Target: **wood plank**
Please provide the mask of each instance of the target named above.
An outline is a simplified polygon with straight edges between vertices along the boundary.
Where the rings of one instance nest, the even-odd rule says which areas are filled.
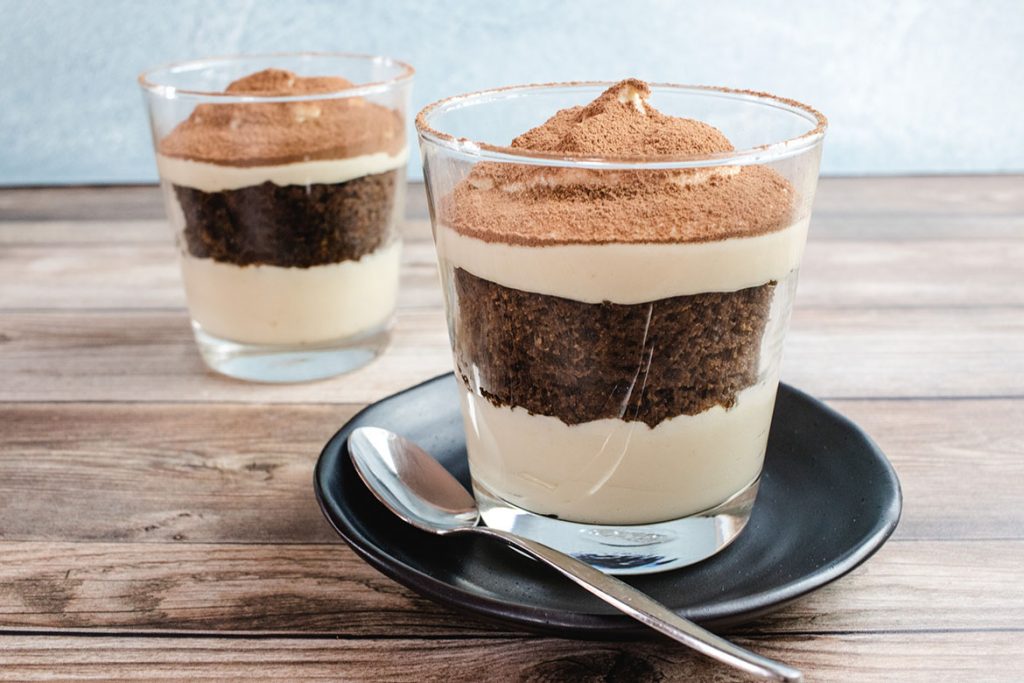
[[[306,402],[368,403],[451,369],[450,347],[442,312],[400,312],[390,347],[377,361],[349,375],[313,383],[286,385],[257,385],[224,378],[206,370],[195,347],[185,311],[127,314],[0,314],[0,375],[6,378],[0,388],[0,401],[67,400],[185,401]]]
[[[1017,512],[1024,495],[1024,400],[958,400],[954,401],[831,401],[832,406],[863,428],[876,442],[896,468],[904,493],[904,513],[895,536],[900,539],[1011,538],[1024,539],[1024,510]]]
[[[521,632],[514,626],[500,626],[458,613],[420,597],[374,571],[344,545],[219,545],[165,542],[139,543],[58,543],[0,542],[5,563],[0,564],[0,632],[32,629],[59,631],[74,629],[160,633],[322,634],[342,637],[457,636]],[[757,635],[863,632],[907,633],[951,624],[962,630],[1024,629],[1024,591],[1019,580],[1019,568],[1024,562],[1024,541],[896,542],[888,545],[865,565],[841,580],[748,625],[733,628],[730,632]],[[566,580],[565,591],[579,590]]]
[[[828,310],[797,307],[785,346],[782,379],[821,398],[855,398],[1024,396],[1024,308],[946,310],[932,309]]]
[[[993,216],[1021,216],[1024,212],[1024,175],[1017,174],[968,175],[873,176],[851,177],[822,177],[820,181],[814,209],[828,212],[849,211],[903,214],[916,211],[938,215],[958,214],[982,217]]]
[[[98,221],[161,220],[165,217],[160,189],[155,185],[138,185],[134,186],[64,186],[17,188],[0,188],[0,222],[65,221],[87,220]],[[429,216],[423,184],[413,183],[406,197],[406,216],[416,219],[424,219]]]
[[[0,406],[4,437],[0,443],[0,539],[99,541],[332,542],[337,538],[322,516],[312,494],[312,468],[324,442],[361,407],[352,405],[290,406],[282,410],[268,406],[114,405],[23,406]]]
[[[260,385],[229,380],[206,371],[194,346],[185,311],[162,311],[74,313],[0,313],[0,401],[203,401],[368,403],[451,369],[450,350],[443,314],[438,310],[400,310],[392,345],[376,362],[350,375],[314,383],[290,385]],[[938,309],[797,309],[787,343],[783,379],[822,398],[855,398],[1024,396],[1024,308],[942,310]]]
[[[143,245],[168,246],[172,243],[172,235],[164,217],[148,219],[80,219],[0,221],[0,243],[5,250],[12,245],[22,246],[39,245],[74,247]],[[0,190],[0,201],[5,191]]]
[[[749,680],[670,642],[608,643],[542,638],[499,638],[468,640],[432,639],[341,640],[327,639],[233,639],[11,636],[0,638],[0,680],[33,680],[97,678],[131,680],[223,678],[255,680],[338,679],[349,681],[439,682],[491,680],[564,682],[700,680],[727,682]],[[889,633],[837,635],[783,639],[738,639],[741,644],[801,668],[809,680],[876,682],[895,681],[1017,681],[1024,636],[1021,632],[967,633],[901,634],[897,643]]]
[[[494,632],[516,633],[454,612],[419,596],[373,570],[344,545],[214,545],[190,543],[0,543],[5,562],[0,565],[0,644],[4,631],[31,628],[49,630],[69,629],[265,633],[317,633],[348,637],[416,635],[461,635]]]
[[[1024,240],[843,241],[812,239],[808,246],[796,305],[800,308],[814,307],[847,308],[1001,306],[1024,306],[1024,277],[1019,264],[1024,263]],[[180,308],[185,305],[175,251],[170,244],[137,243],[121,245],[93,245],[87,248],[65,245],[55,248],[42,245],[8,245],[0,250],[0,309],[66,310],[72,308],[103,309]],[[404,247],[400,305],[408,307],[441,307],[442,301],[434,249],[427,229],[422,239],[408,241]]]
[[[168,246],[172,243],[172,236],[165,217],[147,219],[76,219],[16,221],[7,221],[0,219],[0,245],[57,245],[81,247],[100,246],[123,246],[129,244]],[[411,218],[399,222],[399,232],[405,240],[432,240],[429,218]],[[0,198],[4,191],[0,189]]]
[[[903,307],[1024,306],[1024,240],[946,240],[912,241],[821,240],[812,238],[808,243],[801,269],[799,286],[795,305],[797,309],[823,307],[837,308],[850,307],[874,308]]]
[[[1024,238],[1024,176],[1016,175],[945,176],[826,178],[821,179],[815,201],[811,232],[813,237],[829,239],[927,240],[971,237],[975,239]]]
[[[164,219],[161,191],[157,185],[137,185],[133,186],[70,186],[7,188],[0,190],[0,221],[99,220]]]
[[[843,239],[862,237],[877,239],[926,239],[970,235],[974,239],[1024,237],[1024,175],[825,178],[820,180],[815,203],[813,234]],[[161,227],[151,235],[153,239],[164,240],[162,199],[156,186],[113,187],[0,188],[0,242],[30,240],[35,228],[28,224],[52,221],[90,221],[101,225],[109,222],[148,220],[159,222]],[[424,221],[429,216],[422,183],[411,183],[407,195],[405,216],[412,221]],[[106,233],[115,240],[123,234],[123,230]]]
[[[322,518],[311,492],[312,468],[324,443],[361,406],[353,405],[146,405],[116,403],[78,404],[0,405],[0,540],[255,543],[328,543],[336,538]],[[1024,400],[921,401],[834,401],[835,407],[864,427],[893,461],[904,487],[906,506],[897,539],[1024,539],[1024,407]]]
[[[98,244],[90,247],[63,245],[56,248],[40,245],[7,245],[0,249],[0,309],[64,310],[75,309],[106,310],[137,309],[185,309],[185,300],[176,251],[172,245],[141,243],[115,246]],[[433,244],[426,240],[408,242],[403,248],[399,306],[410,308],[439,308],[443,305]]]
[[[971,214],[924,214],[911,211],[900,213],[851,209],[847,210],[818,208],[813,215],[810,240],[870,240],[880,242],[897,241],[957,240],[969,235],[973,243],[989,240],[1024,240],[1024,214],[975,215]],[[38,244],[83,246],[139,244],[168,245],[172,240],[165,218],[144,219],[80,219],[0,221],[0,245],[27,245]],[[431,240],[429,218],[410,217],[399,223],[399,232],[405,240]]]

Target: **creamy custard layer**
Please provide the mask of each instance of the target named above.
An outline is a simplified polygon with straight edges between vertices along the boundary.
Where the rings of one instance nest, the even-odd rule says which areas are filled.
[[[340,159],[317,160],[270,166],[230,166],[200,162],[157,154],[157,165],[162,179],[173,184],[208,192],[216,192],[257,185],[268,182],[281,186],[342,183],[359,177],[387,172],[404,166],[408,158],[408,148],[404,148],[399,154],[391,155],[383,152]]]
[[[746,238],[733,238],[717,241],[662,244],[632,243],[561,245],[534,247],[491,242],[464,235],[445,225],[438,225],[435,236],[439,254],[452,266],[461,268],[481,278],[518,290],[567,298],[588,303],[638,304],[671,297],[710,292],[731,292],[783,279],[798,267],[804,250],[809,220],[804,218],[781,230]]]
[[[370,330],[386,322],[393,312],[397,296],[401,248],[400,242],[395,241],[359,259],[307,268],[292,268],[264,265],[239,266],[183,254],[181,264],[190,313],[206,332],[223,339],[250,344],[287,345],[312,344],[342,339]]]
[[[717,506],[758,478],[763,462],[778,382],[770,379],[743,390],[730,410],[717,406],[693,416],[677,416],[652,428],[643,423],[603,419],[570,426],[555,417],[532,415],[522,408],[499,407],[465,390],[461,396],[467,439],[467,450],[474,479],[505,500],[530,511],[582,523],[607,524],[645,524],[680,518]]]

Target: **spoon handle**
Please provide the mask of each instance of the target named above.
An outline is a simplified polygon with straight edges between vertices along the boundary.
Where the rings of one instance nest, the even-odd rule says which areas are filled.
[[[782,663],[763,657],[736,645],[679,616],[641,591],[572,557],[545,545],[501,530],[485,527],[473,527],[466,530],[498,538],[549,565],[593,594],[640,622],[701,653],[752,675],[765,679],[794,682],[803,681],[801,672]]]

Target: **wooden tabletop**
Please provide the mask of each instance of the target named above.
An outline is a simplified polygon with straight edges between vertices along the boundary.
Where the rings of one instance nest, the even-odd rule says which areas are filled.
[[[349,376],[311,384],[274,386],[240,383],[206,372],[194,347],[170,236],[154,187],[0,190],[0,680],[54,678],[246,678],[416,681],[501,680],[591,681],[734,680],[721,668],[668,641],[591,642],[538,636],[481,621],[427,601],[369,568],[339,541],[319,512],[311,487],[313,463],[327,438],[363,405],[451,368],[422,189],[411,190],[400,308],[393,345],[379,361]],[[803,668],[811,681],[1021,680],[1024,675],[1024,177],[961,177],[822,180],[784,364],[783,379],[825,400],[869,431],[893,462],[905,488],[905,514],[893,538],[866,566],[795,604],[728,633],[745,646]]]

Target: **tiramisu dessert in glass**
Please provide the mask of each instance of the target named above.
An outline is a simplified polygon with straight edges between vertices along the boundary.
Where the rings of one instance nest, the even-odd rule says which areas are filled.
[[[826,121],[810,107],[765,94],[713,88],[655,85],[629,79],[619,83],[581,83],[515,87],[450,98],[426,107],[417,119],[425,165],[474,490],[487,524],[540,540],[614,573],[641,573],[673,568],[704,559],[728,545],[746,525],[757,491],[778,383],[781,351],[807,232]]]
[[[225,375],[257,381],[299,381],[331,376],[359,367],[375,357],[386,345],[397,294],[401,246],[394,225],[403,207],[407,147],[405,125],[412,71],[407,65],[380,57],[320,53],[237,57],[184,63],[155,69],[139,77],[147,100],[166,207],[181,254],[181,269],[196,340],[207,365]]]

